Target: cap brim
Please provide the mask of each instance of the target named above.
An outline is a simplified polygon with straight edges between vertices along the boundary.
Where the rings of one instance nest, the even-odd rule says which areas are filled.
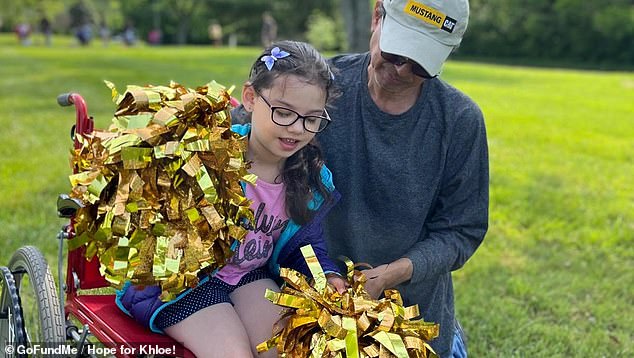
[[[420,32],[401,25],[387,14],[383,21],[379,46],[382,51],[407,57],[421,65],[430,75],[434,76],[440,73],[443,65],[454,47],[443,44]]]

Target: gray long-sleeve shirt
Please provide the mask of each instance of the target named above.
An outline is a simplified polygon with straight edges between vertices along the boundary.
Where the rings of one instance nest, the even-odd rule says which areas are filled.
[[[344,254],[355,262],[364,262],[377,266],[405,257],[413,262],[413,275],[411,280],[397,287],[403,296],[406,305],[418,304],[423,318],[440,324],[440,335],[431,345],[442,358],[450,354],[454,331],[454,310],[451,271],[459,269],[472,255],[484,238],[488,223],[488,154],[484,119],[477,105],[465,95],[438,78],[426,81],[415,105],[402,115],[392,115],[381,111],[371,99],[367,86],[368,54],[336,56],[331,61],[339,71],[335,80],[343,92],[329,111],[334,122],[318,137],[342,199],[329,215],[326,224],[326,237],[330,255],[334,258]]]

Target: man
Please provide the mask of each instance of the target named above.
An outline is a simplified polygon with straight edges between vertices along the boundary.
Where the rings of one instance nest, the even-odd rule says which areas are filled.
[[[459,45],[467,26],[469,7],[467,0],[377,0],[372,17],[369,53],[334,57],[331,61],[339,71],[334,78],[342,92],[329,113],[334,122],[318,137],[342,199],[329,215],[325,226],[329,251],[333,258],[343,254],[356,262],[366,262],[375,267],[364,272],[369,279],[366,288],[375,297],[380,296],[384,289],[395,287],[400,291],[407,305],[418,304],[423,319],[440,324],[440,336],[430,343],[440,357],[467,356],[461,331],[455,321],[451,272],[462,267],[482,242],[488,226],[488,154],[484,119],[477,105],[459,91],[437,77],[450,52]]]

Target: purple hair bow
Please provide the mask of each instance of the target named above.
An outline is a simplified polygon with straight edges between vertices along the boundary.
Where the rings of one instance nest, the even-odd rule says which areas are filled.
[[[271,51],[271,54],[262,56],[260,60],[265,63],[266,66],[269,71],[273,68],[274,63],[276,60],[290,56],[290,55],[287,51],[282,50],[278,47],[274,47]]]

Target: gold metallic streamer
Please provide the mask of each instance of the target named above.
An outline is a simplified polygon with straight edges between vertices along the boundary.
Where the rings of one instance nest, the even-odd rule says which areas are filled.
[[[343,258],[348,270],[346,276],[349,287],[342,295],[330,286],[318,286],[316,279],[311,286],[308,279],[296,271],[286,268],[281,268],[280,275],[285,282],[281,292],[267,291],[265,297],[274,303],[288,309],[284,316],[287,322],[283,329],[264,342],[257,346],[259,352],[266,351],[275,347],[281,357],[293,358],[316,357],[426,357],[438,357],[428,343],[439,335],[439,324],[412,319],[419,315],[418,306],[403,307],[403,301],[399,292],[393,289],[385,290],[383,299],[373,300],[365,290],[365,275],[349,259]],[[314,278],[323,275],[322,271],[311,247],[302,247],[301,250]]]
[[[313,277],[314,281],[313,287],[321,294],[323,294],[327,283],[327,279],[313,249],[311,245],[306,245],[301,248],[301,252],[305,259],[311,273]]]
[[[99,257],[103,276],[117,288],[127,280],[140,285],[162,285],[161,299],[169,300],[188,287],[194,287],[198,282],[199,273],[207,274],[222,266],[233,253],[230,249],[236,240],[241,242],[247,231],[237,223],[253,220],[253,215],[239,181],[255,182],[255,177],[247,172],[248,167],[243,158],[247,148],[246,139],[230,131],[230,91],[214,81],[193,90],[173,82],[166,86],[129,86],[121,95],[113,84],[106,81],[116,107],[110,128],[80,136],[81,148],[73,150],[71,161],[76,173],[69,177],[72,187],[70,195],[84,204],[75,217],[75,238],[69,241],[69,249],[86,246],[86,258]]]

